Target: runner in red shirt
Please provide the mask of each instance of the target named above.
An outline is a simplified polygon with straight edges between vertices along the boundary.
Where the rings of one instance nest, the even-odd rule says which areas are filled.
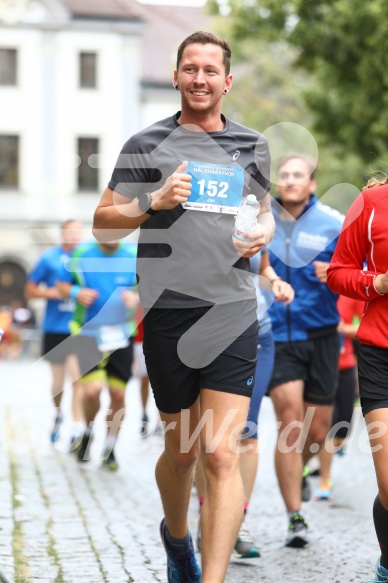
[[[388,475],[387,468],[388,434],[387,430],[388,422],[388,229],[388,176],[384,181],[373,180],[369,181],[367,187],[354,202],[346,217],[341,235],[328,271],[328,285],[334,292],[366,302],[364,312],[357,335],[361,342],[358,354],[358,368],[361,405],[368,429],[378,485],[378,494],[374,502],[373,513],[375,528],[382,555],[376,565],[375,582],[388,582]],[[363,268],[366,259],[368,268]]]

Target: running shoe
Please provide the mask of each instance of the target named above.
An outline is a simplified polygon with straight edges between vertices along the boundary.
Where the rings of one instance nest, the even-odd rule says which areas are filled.
[[[61,412],[59,411],[56,416],[53,427],[51,431],[50,438],[51,443],[54,443],[58,441],[59,437],[59,435],[60,427],[63,421],[63,417]]]
[[[105,452],[102,459],[102,467],[110,471],[116,471],[119,469],[119,465],[115,457],[114,451],[112,448],[110,452]]]
[[[140,427],[140,436],[144,438],[148,436],[149,432],[149,419],[147,414],[145,413],[144,412],[142,419]]]
[[[375,565],[375,577],[376,578],[365,581],[364,583],[388,583],[388,575],[383,574],[381,570],[380,561],[381,560],[378,560]]]
[[[321,487],[316,490],[315,489],[314,496],[315,500],[330,500],[332,499],[333,489],[333,484],[330,480],[328,483],[324,483],[319,486]]]
[[[82,435],[80,436],[72,436],[70,440],[69,451],[69,453],[78,453],[79,450],[81,446],[82,440]]]
[[[234,548],[234,553],[240,558],[248,559],[251,558],[257,558],[261,556],[255,544],[252,536],[249,531],[244,522],[243,522],[240,528],[239,532]]]
[[[305,466],[303,470],[302,479],[301,494],[301,498],[303,502],[307,502],[310,500],[311,496],[311,486],[309,482],[308,475],[309,477],[309,470],[308,466]]]
[[[76,453],[78,461],[81,462],[85,462],[89,461],[90,457],[89,451],[91,442],[92,440],[92,436],[90,435],[84,435],[82,438],[79,446]]]
[[[296,511],[291,518],[289,522],[287,538],[286,539],[285,546],[295,548],[301,548],[308,544],[308,540],[307,533],[308,526],[303,517]]]
[[[162,519],[160,526],[160,531],[161,539],[167,555],[167,579],[168,583],[200,583],[201,579],[201,570],[196,560],[194,546],[190,536],[190,544],[186,553],[182,555],[177,555],[172,552],[168,546],[165,535],[166,530],[165,519]]]

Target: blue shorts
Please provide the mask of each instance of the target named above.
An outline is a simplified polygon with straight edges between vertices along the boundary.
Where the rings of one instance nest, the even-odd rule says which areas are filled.
[[[266,394],[272,374],[274,361],[274,339],[272,329],[261,336],[259,332],[257,351],[258,358],[256,368],[255,382],[252,395],[248,413],[247,426],[244,431],[242,437],[249,437],[254,439],[258,439],[258,421],[262,397]]]

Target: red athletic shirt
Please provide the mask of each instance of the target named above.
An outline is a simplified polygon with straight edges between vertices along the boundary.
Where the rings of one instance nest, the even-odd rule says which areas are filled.
[[[140,306],[135,313],[134,319],[137,324],[137,327],[136,332],[134,336],[134,342],[142,343],[143,341],[143,322],[144,312],[143,310]]]
[[[354,324],[355,319],[360,320],[363,314],[364,302],[343,296],[339,296],[337,306],[340,318],[345,324]],[[356,359],[354,351],[352,336],[344,335],[344,346],[340,353],[339,362],[339,370],[345,370],[351,368],[356,365]]]
[[[388,269],[388,185],[367,189],[362,192],[350,208],[346,216],[340,236],[328,270],[328,286],[337,293],[366,302],[357,336],[362,343],[381,347],[388,348],[388,294],[379,294],[374,287],[374,280],[377,275],[386,273]],[[368,269],[362,269],[366,260]]]

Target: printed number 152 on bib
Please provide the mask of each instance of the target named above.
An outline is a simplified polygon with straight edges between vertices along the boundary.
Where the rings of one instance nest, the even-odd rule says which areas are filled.
[[[201,162],[189,161],[186,173],[192,175],[192,183],[191,193],[186,203],[182,203],[183,209],[231,214],[236,214],[238,207],[243,195],[244,179],[244,171],[240,166],[216,164],[210,164]]]

